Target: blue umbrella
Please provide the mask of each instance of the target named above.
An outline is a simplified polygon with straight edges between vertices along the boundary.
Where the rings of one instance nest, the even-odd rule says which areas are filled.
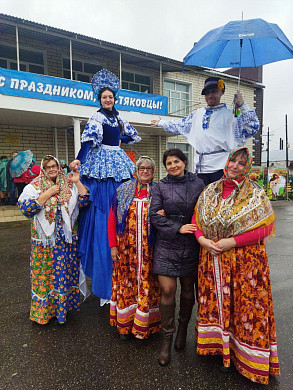
[[[33,153],[29,150],[25,150],[27,151],[22,151],[17,154],[13,159],[11,162],[10,167],[10,173],[13,178],[21,176],[29,167],[33,160]]]
[[[199,42],[195,43],[194,46],[185,57],[183,61],[185,65],[190,65],[214,68],[228,68],[257,67],[262,65],[287,59],[293,58],[293,46],[279,27],[275,24],[266,22],[262,19],[252,19],[248,20],[232,21],[221,27],[211,30],[201,38]]]

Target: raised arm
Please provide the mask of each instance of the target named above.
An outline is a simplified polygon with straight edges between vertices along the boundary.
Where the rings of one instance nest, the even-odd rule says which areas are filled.
[[[42,206],[45,204],[48,199],[55,195],[59,193],[60,189],[60,187],[59,185],[55,185],[51,187],[43,193],[37,198],[38,203]]]
[[[192,125],[192,120],[194,115],[194,111],[192,113],[185,117],[181,119],[171,120],[152,120],[151,122],[151,126],[156,126],[163,127],[165,131],[172,134],[179,135],[179,134],[187,138],[187,137],[190,132]]]
[[[138,133],[136,129],[131,125],[129,123],[127,120],[123,119],[119,116],[119,120],[122,122],[123,126],[123,131],[120,138],[122,143],[128,144],[132,144],[141,141],[141,137],[138,136]]]
[[[81,141],[82,143],[81,148],[75,160],[70,163],[69,168],[74,171],[79,170],[80,164],[85,162],[88,152],[91,146],[96,146],[102,144],[103,134],[103,123],[104,115],[98,112],[94,112],[92,116],[89,119],[86,125],[82,134]]]
[[[247,104],[243,99],[241,94],[237,93],[234,98],[234,102],[236,103],[236,106],[240,109],[241,113],[237,118],[235,133],[235,138],[238,142],[239,146],[244,145],[247,139],[252,137],[259,129],[259,121],[256,114],[255,110],[249,108]]]
[[[103,122],[105,118],[103,114],[99,112],[94,112],[92,116],[89,119],[85,127],[81,137],[81,142],[83,143],[89,141],[91,141],[93,146],[96,146],[101,144],[102,143],[103,135]]]
[[[28,218],[32,218],[39,212],[46,201],[52,196],[59,192],[59,187],[60,186],[56,185],[50,188],[46,191],[40,195],[40,193],[29,183],[24,189],[18,200],[18,206],[23,214]]]
[[[74,183],[77,189],[79,194],[82,195],[86,195],[88,193],[88,189],[84,186],[80,180],[80,172],[78,171],[73,171],[73,173],[69,175],[70,180]]]

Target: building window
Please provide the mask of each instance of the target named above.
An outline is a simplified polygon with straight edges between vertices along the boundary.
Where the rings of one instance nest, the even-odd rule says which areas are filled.
[[[186,169],[189,171],[194,172],[193,155],[192,150],[193,150],[192,146],[187,143],[181,143],[171,142],[167,142],[167,149],[173,148],[177,148],[183,151],[183,152],[187,157],[188,163]]]
[[[20,70],[33,73],[44,74],[44,56],[42,52],[38,52],[30,50],[19,48],[19,54]],[[0,45],[0,66],[4,68],[10,69],[17,70],[17,55],[16,48],[8,46]]]
[[[164,80],[164,95],[169,98],[169,114],[185,116],[189,114],[191,110],[192,102],[190,96],[191,95],[190,90],[190,84],[188,84],[176,81],[168,80]]]
[[[86,61],[73,60],[72,62],[72,66],[73,80],[76,80],[89,83],[91,82],[93,75],[102,69],[102,66],[92,63],[84,62]],[[63,77],[67,79],[71,79],[70,68],[70,59],[66,58],[63,58]]]
[[[147,93],[152,93],[151,82],[151,77],[146,75],[139,74],[130,72],[122,71],[122,89],[135,91]]]

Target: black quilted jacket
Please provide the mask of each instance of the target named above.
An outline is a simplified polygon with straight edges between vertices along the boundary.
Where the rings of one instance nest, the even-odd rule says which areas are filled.
[[[153,193],[150,209],[150,217],[152,225],[156,228],[157,235],[154,256],[154,273],[162,275],[184,277],[195,271],[195,266],[198,261],[199,246],[194,235],[195,234],[182,234],[178,232],[183,223],[179,222],[174,216],[184,216],[184,222],[191,223],[191,220],[197,200],[204,187],[204,182],[191,172],[185,172],[184,177],[175,177],[168,175],[158,183]],[[166,216],[162,216],[156,213],[159,209],[164,209]]]

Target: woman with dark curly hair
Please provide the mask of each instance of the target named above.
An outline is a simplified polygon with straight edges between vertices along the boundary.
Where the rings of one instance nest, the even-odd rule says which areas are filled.
[[[91,289],[94,294],[100,298],[100,304],[109,303],[112,289],[112,260],[108,240],[108,218],[112,200],[116,189],[122,182],[131,179],[135,169],[135,165],[120,146],[121,143],[131,144],[141,140],[136,131],[126,120],[122,119],[114,106],[120,90],[120,80],[112,73],[104,69],[96,74],[92,80],[92,87],[101,108],[92,114],[83,132],[81,149],[76,159],[70,165],[71,169],[76,170],[80,167],[81,180],[90,190],[90,207],[81,213],[80,220],[79,254],[83,272],[92,279]]]
[[[204,187],[203,181],[194,174],[186,171],[187,157],[180,149],[169,149],[164,154],[163,159],[168,175],[160,181],[154,190],[150,210],[151,222],[156,229],[157,233],[154,256],[154,273],[158,275],[161,291],[160,309],[163,335],[163,340],[158,360],[160,365],[165,366],[170,362],[172,340],[175,329],[175,297],[177,286],[177,278],[180,278],[181,289],[179,317],[179,325],[175,343],[175,350],[183,350],[186,342],[187,329],[195,301],[194,284],[197,280],[197,270],[199,246],[194,236],[195,225],[191,223],[192,214],[197,200]]]

